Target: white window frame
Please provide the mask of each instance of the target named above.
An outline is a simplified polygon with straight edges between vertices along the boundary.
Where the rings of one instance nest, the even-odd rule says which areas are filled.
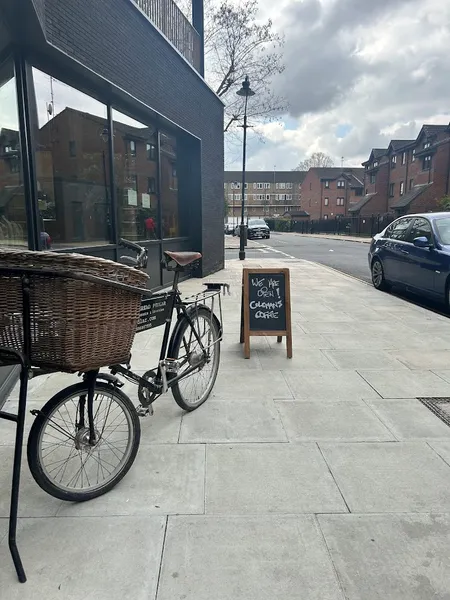
[[[326,197],[324,199],[324,206],[329,206],[329,199],[330,198]]]
[[[324,185],[325,189],[329,189],[330,187],[330,181],[328,180],[324,180]]]
[[[345,181],[343,180],[338,180],[337,184],[337,188],[339,188],[340,189],[345,188]]]
[[[263,183],[257,183],[257,189],[263,189]]]
[[[285,188],[286,190],[286,183],[280,183],[280,189],[284,190]]]
[[[404,181],[401,181],[400,184],[400,196],[404,195]]]
[[[406,163],[407,158],[407,154],[408,153],[404,152],[402,154],[402,165],[405,165]]]
[[[270,189],[270,183],[264,183],[264,189]]]
[[[344,200],[346,200],[342,197],[338,197],[340,198],[337,198],[336,202],[336,206],[344,206]]]
[[[276,186],[277,191],[279,188],[279,184],[277,181]]]
[[[253,189],[257,189],[257,185],[255,181],[253,184]]]

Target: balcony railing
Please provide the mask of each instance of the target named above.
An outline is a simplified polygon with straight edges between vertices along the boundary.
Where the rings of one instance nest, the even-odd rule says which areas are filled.
[[[200,37],[198,33],[186,17],[173,0],[133,0],[138,6],[196,70],[200,71]]]

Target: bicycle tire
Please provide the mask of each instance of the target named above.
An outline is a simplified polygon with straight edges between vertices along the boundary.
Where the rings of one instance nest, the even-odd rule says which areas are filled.
[[[28,464],[33,477],[38,485],[46,492],[56,498],[67,501],[84,502],[105,494],[121,481],[131,467],[136,457],[140,441],[140,421],[134,406],[129,397],[120,390],[110,385],[97,381],[95,385],[94,400],[100,395],[113,398],[121,406],[130,429],[130,448],[125,460],[116,473],[103,485],[98,485],[92,490],[74,490],[61,485],[50,478],[43,463],[42,438],[46,428],[59,407],[63,406],[66,402],[88,394],[87,382],[79,382],[60,391],[47,402],[41,410],[33,423],[28,437],[27,452]],[[75,441],[72,446],[76,448]],[[70,442],[66,445],[70,446]]]
[[[183,383],[198,371],[179,380],[171,388],[174,399],[180,408],[186,411],[193,411],[204,403],[208,398],[214,386],[217,376],[220,360],[220,327],[217,320],[211,310],[203,306],[190,315],[190,317],[193,321],[197,320],[201,317],[210,324],[212,334],[213,342],[211,346],[214,350],[212,371],[206,388],[201,396],[197,400],[189,401],[183,391]],[[191,331],[191,326],[187,318],[183,318],[177,330],[172,345],[172,359],[180,359],[179,355],[184,336],[187,330]],[[199,345],[194,337],[194,341]]]

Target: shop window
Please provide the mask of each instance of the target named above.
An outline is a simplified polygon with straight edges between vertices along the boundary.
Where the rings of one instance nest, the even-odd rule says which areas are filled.
[[[36,172],[39,209],[42,225],[52,241],[52,248],[92,246],[112,242],[110,173],[109,168],[109,136],[106,106],[86,95],[33,68],[38,120],[38,129],[36,133]],[[72,160],[75,152],[77,160]]]
[[[17,105],[14,71],[12,60],[0,65],[0,246],[27,246],[27,228],[24,187],[21,172],[21,159]]]
[[[157,135],[155,127],[141,123],[113,109],[114,155],[115,177],[115,185],[118,208],[118,218],[119,236],[132,241],[158,238],[158,222],[159,198],[157,184],[158,163],[157,158]]]
[[[187,224],[185,219],[180,219],[181,215],[179,197],[177,169],[177,162],[181,158],[187,161],[188,157],[179,157],[176,137],[166,132],[161,132],[160,136],[161,184],[161,200],[162,232],[164,238],[178,237],[184,235],[184,228]]]

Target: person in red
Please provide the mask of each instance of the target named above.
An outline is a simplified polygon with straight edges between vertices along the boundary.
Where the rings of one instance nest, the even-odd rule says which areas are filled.
[[[147,237],[155,237],[155,229],[156,225],[154,220],[152,217],[148,217],[145,221],[145,226],[147,234]]]

